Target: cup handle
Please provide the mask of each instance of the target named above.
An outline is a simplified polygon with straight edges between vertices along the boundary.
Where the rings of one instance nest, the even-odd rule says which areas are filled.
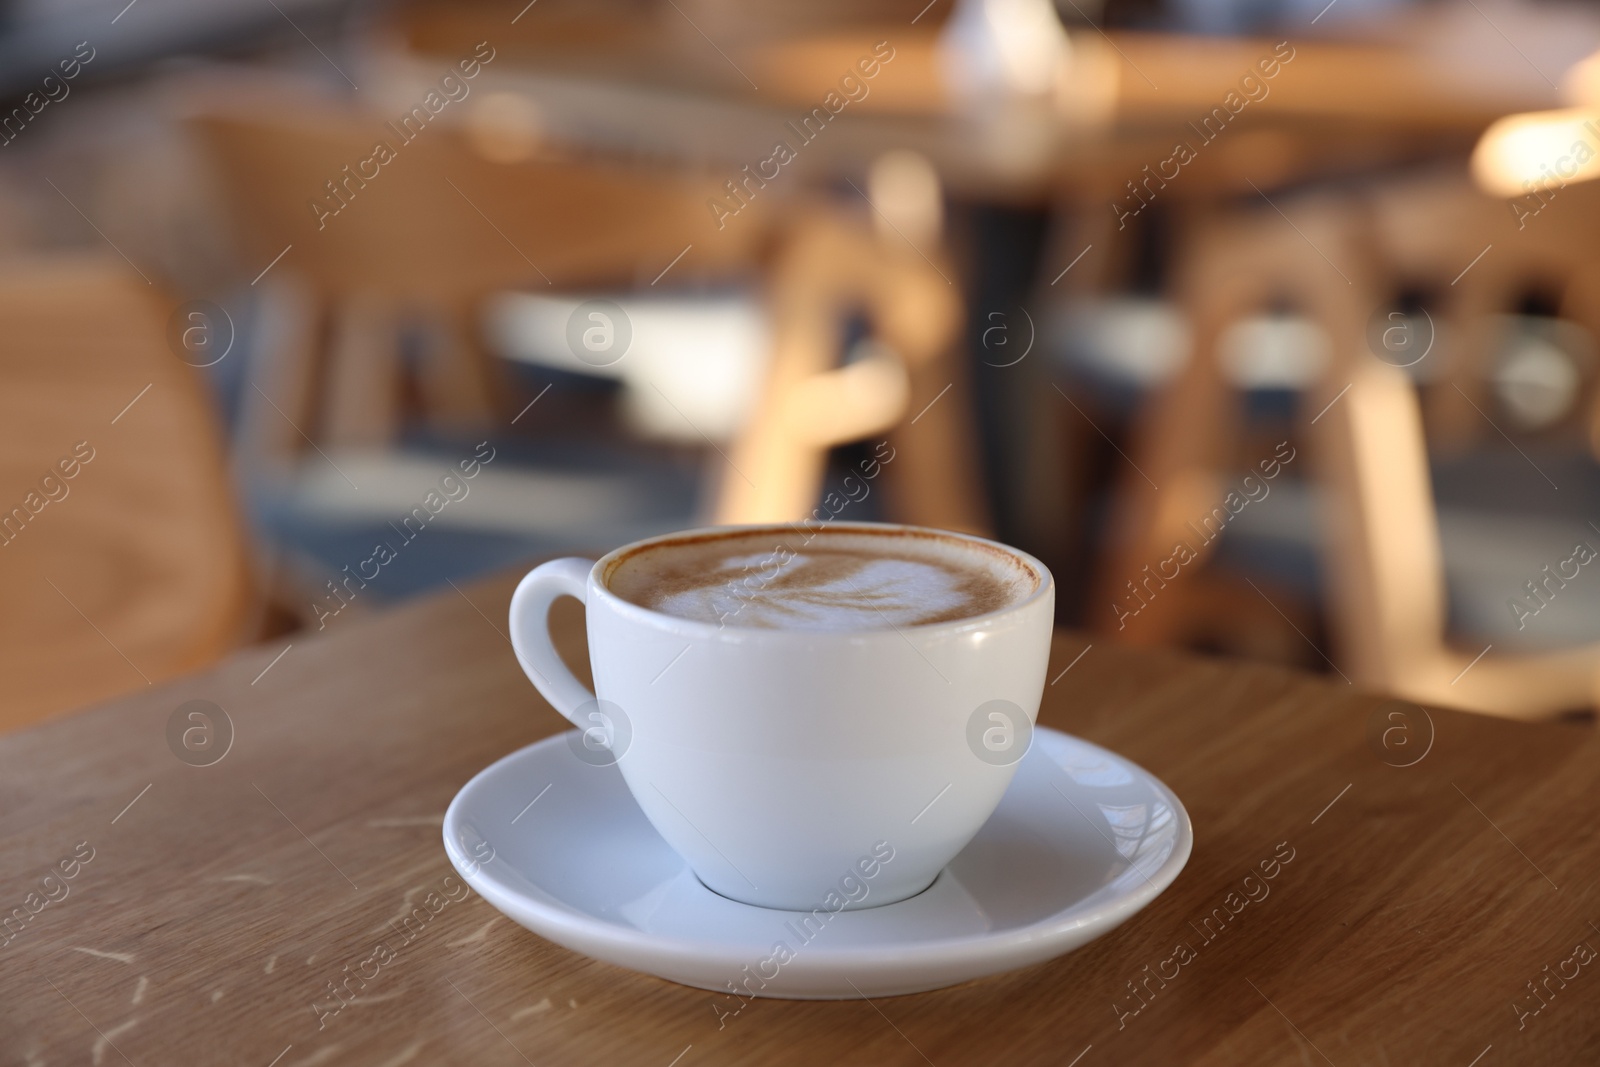
[[[511,600],[509,616],[510,640],[519,664],[541,694],[558,712],[580,727],[587,726],[576,718],[579,707],[595,700],[595,695],[577,679],[558,655],[551,640],[548,623],[550,607],[560,596],[572,596],[587,605],[588,577],[594,565],[593,561],[580,558],[563,558],[544,563],[529,572],[520,582]]]

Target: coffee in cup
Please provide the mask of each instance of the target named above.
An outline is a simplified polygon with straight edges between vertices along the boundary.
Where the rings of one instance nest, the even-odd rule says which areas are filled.
[[[841,878],[872,856],[872,892],[841,907],[869,907],[905,899],[925,889],[994,811],[1022,753],[997,752],[993,740],[1025,746],[1042,694],[1052,632],[1054,585],[1047,568],[1025,553],[976,537],[910,526],[840,522],[822,529],[782,526],[705,529],[653,538],[612,551],[597,562],[567,558],[543,564],[524,577],[511,602],[510,634],[520,664],[546,699],[614,757],[595,773],[620,773],[646,816],[707,887],[725,896],[757,906],[804,911],[827,905]],[[564,665],[550,642],[547,621],[551,602],[566,594],[584,601],[595,692],[588,691]]]
[[[673,539],[625,551],[607,568],[606,585],[624,600],[672,616],[716,624],[767,629],[840,632],[943,623],[983,615],[1020,602],[1038,590],[1041,575],[1009,552],[997,552],[987,544],[949,535],[856,527],[818,530],[803,546],[791,547],[792,535],[776,535],[770,530],[716,532],[698,537]]]

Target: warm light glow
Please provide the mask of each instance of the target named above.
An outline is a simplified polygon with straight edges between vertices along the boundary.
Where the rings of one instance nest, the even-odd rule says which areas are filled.
[[[1600,177],[1600,113],[1583,107],[1563,110],[1512,115],[1495,122],[1482,136],[1472,156],[1472,173],[1479,186],[1492,195],[1511,198],[1557,189],[1566,184]]]
[[[1563,98],[1574,105],[1595,107],[1600,105],[1600,52],[1596,52],[1577,63],[1563,76],[1561,89]]]
[[[914,152],[896,149],[885,153],[872,162],[868,176],[868,192],[871,203],[876,210],[874,219],[884,239],[897,238],[909,241],[914,247],[923,248],[938,241],[943,224],[943,205],[940,181],[936,170],[926,158]]]
[[[484,157],[495,162],[510,164],[526,160],[535,154],[543,131],[542,118],[535,103],[519,93],[496,91],[482,95],[469,112],[466,131],[469,142]]]
[[[1058,63],[1054,100],[1058,113],[1071,120],[1091,125],[1108,123],[1115,115],[1121,81],[1122,60],[1108,40],[1087,31],[1070,33],[1070,62]]]

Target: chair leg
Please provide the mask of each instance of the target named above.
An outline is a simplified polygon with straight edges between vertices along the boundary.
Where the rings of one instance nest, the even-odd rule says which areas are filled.
[[[265,281],[254,318],[257,326],[249,347],[250,366],[232,446],[235,468],[244,477],[286,478],[306,442],[300,431],[312,429],[321,309],[307,285],[288,276]]]
[[[914,362],[910,370],[909,421],[899,424],[889,436],[896,458],[885,470],[886,488],[895,518],[903,522],[987,536],[993,533],[978,471],[969,375],[954,346],[946,346],[930,358]]]
[[[829,447],[887,431],[907,413],[927,411],[895,430],[891,501],[907,520],[978,531],[986,527],[970,445],[957,400],[967,395],[950,347],[959,323],[959,304],[949,284],[927,265],[884,247],[866,230],[821,212],[795,225],[772,270],[769,295],[774,343],[762,399],[731,451],[731,470],[722,474],[714,518],[720,522],[792,521],[809,513],[819,498]],[[836,369],[840,324],[846,312],[864,308],[881,339],[898,359],[871,359]]]
[[[1212,354],[1218,337],[1232,315],[1218,315],[1196,323],[1194,354],[1176,378],[1163,389],[1141,416],[1135,468],[1121,478],[1111,536],[1114,540],[1091,602],[1089,618],[1097,629],[1138,645],[1172,644],[1185,626],[1189,582],[1172,583],[1159,572],[1179,544],[1187,545],[1199,558],[1208,553],[1204,530],[1191,525],[1203,521],[1223,495],[1219,471],[1227,448],[1230,419],[1238,405]]]
[[[364,292],[345,296],[335,308],[320,439],[331,448],[380,448],[388,445],[398,437],[400,421],[401,371],[398,347],[398,329],[393,304],[377,294]]]
[[[494,368],[491,359],[479,342],[474,304],[427,317],[423,325],[423,343],[417,383],[426,418],[438,429],[448,431],[488,424],[496,414]]]

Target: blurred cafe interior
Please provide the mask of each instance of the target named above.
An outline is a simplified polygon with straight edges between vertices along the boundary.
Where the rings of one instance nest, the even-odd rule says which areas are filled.
[[[1058,623],[1102,640],[1270,661],[1415,702],[1523,719],[1587,713],[1600,697],[1600,448],[1600,7],[1539,0],[831,0],[802,4],[721,0],[4,0],[0,9],[0,501],[0,729],[12,730],[196,670],[247,644],[299,640],[550,555],[599,552],[654,533],[707,524],[878,520],[982,532],[1037,555],[1059,579]]]

